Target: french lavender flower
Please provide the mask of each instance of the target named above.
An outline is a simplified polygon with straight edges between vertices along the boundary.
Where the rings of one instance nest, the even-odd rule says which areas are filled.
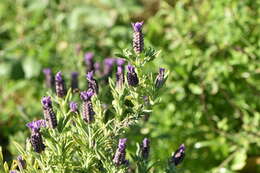
[[[47,88],[53,88],[54,82],[54,81],[51,69],[50,68],[46,68],[42,70],[44,71],[43,72],[45,76],[45,84]]]
[[[119,166],[123,164],[127,164],[129,162],[125,159],[126,155],[126,145],[127,139],[125,138],[121,138],[123,139],[119,139],[119,142],[118,147],[114,156],[113,161],[116,166]]]
[[[170,163],[174,164],[176,166],[180,164],[183,160],[185,156],[185,148],[184,144],[181,144],[179,148],[177,150],[173,155],[170,161]]]
[[[78,73],[76,72],[72,72],[71,75],[71,87],[73,92],[77,92],[79,90],[78,85]]]
[[[165,81],[165,76],[164,78],[165,70],[164,68],[160,68],[159,71],[159,72],[156,78],[155,83],[155,87],[158,89],[160,89],[163,85]]]
[[[128,65],[127,80],[129,85],[134,87],[138,85],[139,81],[138,77],[135,71],[135,69],[132,65]]]
[[[78,104],[75,102],[70,102],[69,107],[70,105],[70,111],[76,113],[78,113]]]
[[[143,23],[144,22],[135,22],[137,23],[132,23],[133,31],[134,29],[133,38],[133,48],[136,53],[139,54],[143,51],[144,45],[144,40],[142,31]]]
[[[123,67],[126,61],[125,60],[121,58],[117,58],[116,61],[117,65],[122,67],[122,65]]]
[[[57,96],[61,98],[65,96],[66,96],[67,91],[66,90],[65,82],[62,76],[62,73],[60,72],[58,72],[55,77],[55,83]]]
[[[89,72],[94,70],[94,62],[93,57],[94,59],[94,54],[91,52],[87,52],[84,57],[85,63],[87,67],[86,73],[87,72]]]
[[[112,72],[113,68],[113,67],[115,60],[114,58],[106,58],[103,62],[104,68],[103,75],[106,76],[110,76]]]
[[[22,170],[26,168],[26,162],[20,154],[17,158],[17,163],[20,171],[21,170]]]
[[[95,74],[101,74],[100,63],[96,62],[94,65],[94,68]]]
[[[123,86],[124,82],[124,71],[122,66],[118,66],[117,68],[116,79],[116,85],[119,89],[120,88]]]
[[[91,90],[81,92],[80,94],[80,98],[81,98],[83,102],[82,105],[82,112],[83,120],[87,122],[88,123],[90,123],[94,121],[94,117],[95,113],[93,109],[93,104],[92,106],[91,98],[94,94],[93,90],[89,89]]]
[[[34,121],[27,124],[25,125],[31,129],[31,133],[30,142],[35,152],[40,153],[44,150],[45,146],[43,143],[42,136],[40,132],[40,128],[44,126],[45,126],[45,121],[43,120],[37,120],[39,121]]]
[[[46,96],[44,97],[43,97],[41,101],[44,115],[45,119],[48,124],[48,126],[52,128],[56,128],[57,126],[57,122],[56,115],[53,110],[51,98],[50,96]]]
[[[144,138],[144,139],[140,145],[141,150],[140,150],[142,158],[147,159],[148,159],[149,154],[150,150],[150,142],[148,138]]]
[[[17,170],[10,170],[9,173],[18,173]]]
[[[97,81],[95,80],[93,76],[94,76],[94,72],[93,71],[89,71],[91,72],[88,72],[86,76],[88,83],[88,89],[94,90],[92,91],[96,94],[98,94],[99,89]]]

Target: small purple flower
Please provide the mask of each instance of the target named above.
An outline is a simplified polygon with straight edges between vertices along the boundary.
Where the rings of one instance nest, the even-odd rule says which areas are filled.
[[[87,72],[95,70],[94,69],[94,54],[91,52],[87,52],[84,57],[85,63],[87,66]]]
[[[106,76],[110,76],[112,72],[113,68],[113,67],[115,60],[114,58],[106,58],[103,63],[104,63],[104,68],[103,75]]]
[[[150,150],[150,142],[148,138],[144,138],[144,139],[140,146],[141,150],[140,150],[142,158],[147,159],[148,159],[149,154]]]
[[[94,91],[94,93],[98,94],[99,89],[97,81],[95,80],[93,76],[95,74],[93,73],[95,72],[92,71],[88,72],[86,76],[88,83],[88,89],[90,89]]]
[[[124,82],[124,71],[122,66],[118,66],[117,68],[116,79],[116,85],[119,89],[120,88],[123,86]]]
[[[144,42],[142,30],[143,22],[135,22],[137,23],[132,23],[133,31],[134,29],[133,38],[133,48],[136,53],[139,54],[143,51],[144,47]]]
[[[45,76],[45,83],[47,88],[52,88],[54,84],[54,80],[51,69],[50,68],[46,68],[42,70],[44,71],[43,72]]]
[[[116,62],[118,66],[123,66],[124,65],[126,61],[125,60],[121,58],[117,58],[116,61]]]
[[[127,162],[126,158],[125,160],[126,152],[126,145],[127,139],[125,138],[121,138],[123,139],[119,139],[119,142],[118,147],[114,156],[113,161],[116,166],[120,166],[120,165],[128,163]]]
[[[89,89],[91,90],[81,92],[80,97],[83,101],[82,106],[82,112],[83,120],[87,122],[88,123],[90,123],[94,121],[94,117],[95,113],[93,109],[93,104],[92,106],[91,98],[94,94],[93,90]]]
[[[160,68],[159,71],[159,72],[156,78],[155,83],[155,87],[158,89],[160,89],[163,85],[165,81],[165,76],[164,78],[165,70],[164,68]]]
[[[144,22],[143,21],[141,22],[132,23],[132,26],[135,32],[141,32],[142,30],[143,24]]]
[[[94,65],[94,68],[95,74],[97,73],[100,74],[102,73],[99,71],[101,71],[100,67],[100,63],[96,62]]]
[[[26,126],[30,128],[30,130],[35,132],[40,130],[41,127],[46,127],[46,123],[45,120],[35,120],[37,121],[33,121],[31,122],[26,124]]]
[[[10,170],[9,173],[18,173],[17,170]]]
[[[17,163],[20,171],[21,170],[26,169],[26,162],[20,154],[17,158]]]
[[[139,80],[137,75],[135,71],[135,69],[132,65],[128,65],[127,80],[129,85],[134,87],[138,85],[139,84]]]
[[[70,111],[76,113],[78,112],[78,104],[75,102],[70,102],[69,107],[70,105]]]
[[[60,72],[58,72],[55,77],[55,83],[57,96],[62,98],[62,97],[66,96],[67,91],[66,90],[65,81],[63,80],[62,73]]]
[[[71,87],[73,92],[75,92],[79,90],[78,85],[78,73],[76,72],[72,72],[71,75]]]
[[[56,115],[53,110],[51,98],[52,97],[46,96],[44,98],[43,96],[41,103],[42,101],[42,106],[45,119],[48,124],[48,126],[52,128],[56,128],[57,126],[57,122]]]
[[[176,164],[175,165],[175,166],[179,165],[183,160],[185,156],[185,148],[184,144],[181,144],[179,148],[177,150],[173,155],[170,161],[170,163]]]

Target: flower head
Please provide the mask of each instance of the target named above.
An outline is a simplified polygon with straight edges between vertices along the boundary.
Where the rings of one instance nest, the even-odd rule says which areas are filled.
[[[150,149],[150,142],[148,138],[144,138],[144,139],[140,146],[141,148],[141,156],[145,159],[147,159],[149,155]]]
[[[56,75],[55,78],[56,81],[61,81],[59,82],[63,81],[62,74],[63,73],[59,71]]]
[[[30,128],[32,132],[33,131],[40,131],[38,130],[42,127],[46,127],[46,123],[45,120],[35,120],[37,121],[33,121],[31,122],[26,124],[26,126]]]
[[[87,63],[93,59],[94,55],[92,52],[87,52],[86,54],[85,52],[84,59],[86,63]]]
[[[57,96],[62,98],[63,97],[65,96],[67,92],[66,90],[65,81],[63,80],[62,73],[60,72],[58,72],[55,77],[55,84]]]
[[[123,165],[121,164],[126,164],[129,162],[125,159],[126,153],[126,145],[127,139],[125,138],[121,138],[123,139],[119,139],[118,147],[114,156],[113,161],[116,166]]]
[[[69,107],[70,105],[70,110],[75,113],[78,112],[78,104],[75,102],[70,102]]]
[[[81,92],[80,94],[80,98],[84,101],[87,101],[91,99],[91,98],[94,94],[93,90],[91,88],[90,90]]]
[[[181,144],[179,148],[177,150],[173,155],[170,161],[171,163],[175,164],[175,166],[179,165],[183,160],[185,156],[185,148],[184,144]]]
[[[143,21],[141,22],[132,23],[132,26],[135,32],[141,32],[142,30],[143,24],[144,22]]]
[[[132,65],[128,65],[127,80],[129,85],[134,87],[138,85],[139,81],[138,77],[135,71],[135,69]]]
[[[116,61],[116,62],[118,66],[123,66],[124,65],[126,61],[125,60],[121,58],[117,58]]]
[[[44,96],[41,101],[42,102],[42,106],[45,108],[51,107],[52,105],[51,97],[49,96]]]
[[[49,68],[45,68],[44,70],[43,68],[43,73],[46,75],[51,75],[51,69]]]
[[[159,71],[159,72],[156,78],[155,83],[155,87],[158,89],[162,87],[165,81],[164,72],[165,74],[165,69],[164,68],[160,68]]]
[[[95,72],[92,71],[88,72],[86,76],[88,80],[93,80],[93,77],[94,73]]]

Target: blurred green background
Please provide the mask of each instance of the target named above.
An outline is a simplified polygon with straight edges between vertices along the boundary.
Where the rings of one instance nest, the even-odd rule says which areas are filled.
[[[44,85],[43,68],[50,67],[55,72],[61,69],[68,81],[71,71],[85,71],[77,67],[83,60],[83,53],[90,51],[94,53],[96,61],[101,61],[107,57],[113,57],[115,53],[122,49],[130,47],[132,32],[130,22],[144,20],[145,45],[152,46],[161,51],[161,55],[150,67],[151,72],[156,72],[159,67],[164,67],[170,71],[166,86],[162,93],[162,103],[156,107],[148,122],[143,122],[139,125],[134,127],[128,132],[129,142],[129,152],[135,152],[135,144],[145,136],[151,137],[152,143],[151,157],[155,160],[167,160],[171,154],[181,143],[185,143],[187,147],[187,153],[184,162],[181,166],[181,172],[190,173],[210,172],[229,173],[237,172],[254,173],[260,171],[260,36],[260,1],[254,0],[160,0],[61,0],[0,0],[0,133],[0,145],[4,147],[4,154],[6,161],[16,157],[18,152],[12,144],[14,140],[24,145],[28,132],[24,124],[34,119],[42,117],[40,99],[48,91]],[[81,45],[81,53],[77,53],[76,48]],[[82,83],[86,83],[82,77]]]

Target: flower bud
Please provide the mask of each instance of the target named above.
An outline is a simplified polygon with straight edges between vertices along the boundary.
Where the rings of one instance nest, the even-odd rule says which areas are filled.
[[[164,72],[165,74],[165,69],[164,68],[160,68],[159,71],[159,72],[156,78],[155,83],[155,87],[158,89],[160,89],[163,85],[165,81]]]
[[[67,91],[66,90],[65,81],[63,80],[62,73],[60,72],[58,72],[55,77],[55,83],[57,96],[61,98],[65,96],[66,96]]]
[[[73,92],[77,92],[79,90],[78,85],[78,73],[76,72],[72,72],[71,75],[71,87]]]
[[[70,102],[69,107],[70,105],[70,111],[76,113],[78,112],[78,104],[75,102]]]
[[[45,84],[47,88],[53,88],[54,84],[54,80],[51,69],[50,68],[46,68],[42,70],[44,71],[43,72],[45,76]]]
[[[97,81],[93,78],[94,72],[92,71],[90,72],[88,72],[86,76],[88,83],[88,89],[89,89],[93,90],[95,94],[98,94],[99,89]]]
[[[135,71],[135,69],[132,65],[128,65],[127,80],[129,85],[134,87],[138,85],[139,81],[138,77]]]
[[[117,68],[116,79],[116,85],[119,89],[120,88],[123,86],[124,82],[124,71],[122,66],[118,66]]]
[[[150,150],[150,142],[148,138],[144,138],[144,139],[140,146],[141,150],[140,150],[142,158],[147,159],[148,159],[149,154]]]
[[[87,66],[87,68],[86,72],[89,72],[94,70],[94,62],[93,57],[94,59],[94,54],[90,52],[86,53],[84,58],[86,66]]]
[[[95,113],[93,109],[93,104],[92,106],[91,98],[94,94],[95,93],[91,90],[86,91],[82,92],[81,92],[80,96],[83,102],[82,105],[82,112],[83,120],[87,122],[88,123],[90,123],[94,121],[94,117]]]
[[[137,23],[132,23],[133,31],[134,29],[133,38],[133,48],[136,53],[139,54],[143,51],[144,45],[144,41],[142,31],[143,22],[135,22]]]
[[[50,96],[46,96],[42,98],[42,106],[45,119],[48,124],[48,126],[52,128],[56,128],[57,126],[57,122],[56,115],[53,110],[51,98]]]
[[[185,148],[184,144],[182,144],[173,155],[170,161],[170,163],[174,164],[176,166],[180,164],[183,160],[185,156]]]
[[[125,138],[121,138],[123,139],[119,139],[119,142],[118,147],[114,156],[113,161],[116,166],[120,166],[120,165],[128,163],[127,162],[126,158],[125,160],[126,152],[126,145],[127,139]]]
[[[20,171],[21,170],[26,169],[26,162],[20,154],[17,158],[17,163]]]

